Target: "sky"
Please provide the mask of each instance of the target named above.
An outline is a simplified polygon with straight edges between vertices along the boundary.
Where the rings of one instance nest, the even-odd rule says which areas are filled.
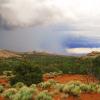
[[[65,54],[84,54],[89,53],[93,51],[100,51],[100,0],[0,0],[0,49],[6,49],[16,51],[45,51],[54,53]]]

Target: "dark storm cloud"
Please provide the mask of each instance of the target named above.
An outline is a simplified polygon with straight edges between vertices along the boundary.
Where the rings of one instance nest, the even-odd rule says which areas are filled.
[[[41,50],[56,51],[61,52],[68,48],[77,48],[81,47],[88,48],[99,48],[100,46],[100,16],[99,18],[100,12],[100,0],[49,0],[0,0],[0,48],[3,48],[17,50],[21,51],[30,50]]]

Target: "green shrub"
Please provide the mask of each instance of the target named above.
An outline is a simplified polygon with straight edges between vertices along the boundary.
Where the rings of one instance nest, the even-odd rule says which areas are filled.
[[[25,84],[23,82],[19,82],[17,83],[13,86],[17,89],[18,89],[22,88]]]
[[[53,79],[51,79],[47,81],[52,85],[56,85],[57,82]]]
[[[13,100],[12,98],[17,92],[18,91],[14,88],[12,88],[5,90],[2,94],[2,96],[8,99]]]
[[[32,84],[31,86],[30,84],[30,88],[35,88],[36,90],[36,84]]]
[[[32,88],[29,88],[25,86],[23,87],[18,91],[16,95],[13,96],[13,100],[32,100],[33,99],[33,95],[36,95],[37,94],[37,90]]]
[[[83,92],[96,92],[97,90],[97,85],[93,83],[89,83],[91,84],[81,84],[80,87]]]
[[[13,72],[11,71],[3,71],[3,75],[10,76],[14,75],[13,74]]]
[[[100,93],[100,88],[98,88],[97,91],[97,93]]]
[[[66,84],[65,86],[64,84],[63,91],[65,93],[69,93],[71,89],[72,88],[74,88]]]
[[[42,82],[38,84],[38,86],[44,89],[50,88],[51,86],[50,82]]]
[[[34,67],[30,62],[24,61],[26,62],[22,62],[19,66],[15,67],[14,72],[15,70],[15,77],[11,79],[11,83],[12,85],[17,83],[18,82],[22,82],[27,85],[30,85],[34,83],[35,84],[36,84],[42,81],[42,73],[40,68],[38,67]]]
[[[96,83],[91,83],[89,84],[91,87],[91,92],[96,92],[97,91],[97,87]]]
[[[56,85],[54,85],[54,88],[58,90],[59,92],[63,92],[64,84],[56,83]]]
[[[91,88],[92,87],[86,84],[81,84],[81,86],[80,87],[83,92],[90,92]]]
[[[57,82],[55,80],[51,79],[49,80],[48,81],[39,83],[38,86],[39,86],[44,89],[51,88],[55,85],[56,85]]]
[[[80,96],[81,92],[82,92],[79,86],[75,86],[75,87],[71,89],[70,94],[74,95],[75,96]]]
[[[77,82],[71,81],[66,84],[64,86],[62,90],[63,93],[64,91],[64,93],[76,96],[79,96],[80,95],[82,91],[81,92],[80,83],[82,82],[76,81]]]
[[[1,84],[0,86],[0,92],[1,94],[4,90],[4,88]]]
[[[53,100],[52,96],[49,96],[51,95],[46,92],[40,92],[37,96],[35,100]]]
[[[100,79],[100,56],[99,56],[94,59],[93,60],[92,74],[98,79]]]

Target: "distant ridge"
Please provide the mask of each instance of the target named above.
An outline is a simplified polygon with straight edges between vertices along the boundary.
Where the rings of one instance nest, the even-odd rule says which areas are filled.
[[[74,56],[72,55],[63,55],[55,53],[49,52],[40,51],[36,51],[22,52],[17,52],[3,49],[0,49],[0,58],[10,58],[14,57],[19,58],[24,57],[25,55],[28,56],[26,55],[35,56],[37,55],[38,56]],[[86,55],[77,55],[77,57],[87,58],[90,57],[94,58],[98,56],[100,56],[100,52],[94,51],[90,53],[89,53]]]
[[[94,51],[92,52],[87,54],[88,57],[94,57],[94,58],[98,56],[100,56],[100,52],[96,51]]]
[[[82,59],[89,58],[95,58],[99,56],[100,56],[100,52],[96,51],[92,51],[92,52],[87,54],[87,55],[81,57]]]
[[[60,54],[53,53],[46,51],[33,51],[31,52],[24,52],[27,54],[32,54],[35,55],[33,54],[42,55],[58,55]]]
[[[28,56],[26,55],[35,56],[37,55],[38,56],[65,56],[67,55],[62,55],[58,54],[45,51],[36,51],[22,52],[10,51],[11,50],[0,49],[0,58],[9,58],[16,57],[20,58],[26,56],[24,55]]]
[[[7,50],[1,49],[0,50],[0,58],[5,58],[18,57],[22,57],[19,55],[15,52]]]

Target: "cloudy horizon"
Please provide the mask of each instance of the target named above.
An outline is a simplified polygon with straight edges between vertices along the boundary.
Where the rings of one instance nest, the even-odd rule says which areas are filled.
[[[94,51],[100,51],[100,6],[100,1],[98,0],[48,0],[0,0],[0,48],[3,49],[7,49],[17,51],[35,51],[33,50],[40,51],[46,51],[58,53],[63,54],[81,54],[88,53]]]

